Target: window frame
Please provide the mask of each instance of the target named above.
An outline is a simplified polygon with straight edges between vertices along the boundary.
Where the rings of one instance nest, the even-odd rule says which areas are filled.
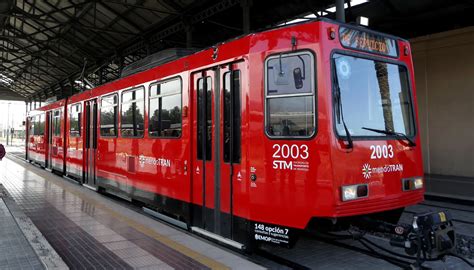
[[[146,103],[145,97],[146,95],[146,91],[145,87],[143,85],[139,86],[138,86],[127,89],[121,91],[120,96],[120,103],[118,99],[117,105],[117,107],[119,102],[120,104],[119,112],[120,118],[121,119],[117,119],[117,129],[121,132],[116,132],[119,133],[121,138],[144,138],[144,134],[146,133],[145,124],[145,119],[146,113],[145,115],[146,107],[145,109]],[[137,103],[139,102],[143,102],[143,134],[138,136],[124,136],[122,133],[122,112],[123,106],[124,104],[128,105],[133,103]],[[136,94],[134,99],[124,102],[123,101],[123,95],[129,92],[133,92],[139,90],[143,90],[143,94],[142,99],[137,99]]]
[[[334,90],[333,92],[334,84],[333,79],[335,79],[336,73],[335,64],[333,60],[334,54],[339,54],[359,58],[376,61],[402,66],[407,70],[408,94],[410,98],[411,108],[410,106],[413,122],[413,126],[414,130],[413,135],[408,137],[413,140],[417,137],[418,133],[418,124],[416,119],[414,99],[413,90],[413,84],[411,76],[410,70],[405,62],[397,60],[387,56],[386,57],[375,54],[373,55],[367,53],[363,53],[358,51],[350,51],[338,49],[331,50],[330,59],[330,67],[331,83],[330,87],[331,93],[332,118],[333,122],[333,131],[337,139],[342,140],[347,140],[347,135],[338,135],[336,124],[336,106],[334,96]],[[400,137],[393,135],[374,135],[372,136],[351,136],[352,140],[355,141],[384,140],[384,141],[393,140],[399,140]]]
[[[171,77],[166,79],[157,81],[150,84],[148,88],[148,106],[149,112],[148,110],[147,125],[147,134],[148,138],[155,139],[180,139],[182,138],[183,124],[183,82],[182,77],[178,75],[178,76]],[[181,119],[181,130],[180,135],[176,137],[166,136],[154,136],[150,134],[150,130],[149,125],[150,125],[151,107],[151,101],[162,97],[166,97],[175,95],[177,94],[181,95],[180,96]],[[161,84],[172,81],[174,80],[179,80],[180,84],[180,91],[169,94],[152,95],[152,87]]]
[[[81,135],[82,127],[82,123],[81,119],[82,115],[82,103],[80,102],[72,104],[71,103],[71,107],[69,115],[69,136],[72,137],[82,137]],[[75,107],[78,107],[79,109],[80,110],[76,111],[78,119],[77,120],[79,124],[79,130],[76,132],[78,133],[72,133],[71,130],[72,123],[71,122],[72,117],[70,116],[73,114],[73,110],[71,110]]]
[[[232,69],[222,73],[223,93],[222,108],[224,112],[222,116],[223,122],[223,130],[224,132],[223,137],[224,143],[222,146],[222,159],[225,164],[230,164],[231,158],[233,164],[241,164],[242,160],[242,98],[242,73],[241,69]],[[226,120],[225,116],[226,102],[226,91],[229,90],[230,98],[231,103],[232,101],[232,91],[230,90],[235,90],[234,79],[234,75],[238,73],[239,81],[238,97],[239,101],[239,109],[238,113],[240,120],[239,118],[238,134],[239,132],[238,149],[238,158],[239,159],[235,160],[236,157],[230,157],[230,152],[227,160],[225,154],[226,150],[225,137],[225,126]],[[226,89],[226,76],[229,75],[229,81],[230,89]],[[230,118],[234,117],[235,110],[233,103],[229,109],[233,107],[234,111],[230,111]],[[229,150],[231,146],[235,152],[235,145],[230,146],[230,141],[229,143]],[[230,129],[234,131],[235,126]],[[235,133],[230,136],[234,136],[235,140]],[[235,121],[235,119],[232,121],[231,122]]]
[[[41,136],[45,136],[46,130],[45,125],[46,121],[46,117],[45,113],[42,113],[38,115],[39,119],[39,134],[37,135]]]
[[[32,116],[33,130],[33,136],[38,136],[39,134],[39,125],[40,127],[39,120],[39,114]]]
[[[58,109],[53,111],[53,129],[52,136],[57,136],[55,137],[61,136],[61,109]],[[58,129],[58,133],[56,133],[56,124],[60,125],[59,126]],[[59,120],[56,120],[57,119]]]
[[[317,135],[318,131],[318,108],[317,104],[318,100],[317,92],[317,56],[315,52],[311,50],[307,49],[302,49],[304,50],[287,51],[276,53],[271,54],[266,57],[263,65],[264,71],[264,101],[263,99],[264,107],[264,131],[267,138],[274,140],[309,140],[313,138]],[[267,104],[269,99],[281,98],[298,97],[308,97],[313,96],[313,108],[314,112],[313,123],[314,126],[313,131],[309,136],[280,136],[270,135],[267,128],[269,113]],[[314,79],[311,86],[311,93],[289,94],[282,94],[268,95],[268,62],[273,59],[281,57],[295,56],[298,55],[310,55],[311,67],[313,72],[312,75]]]
[[[35,136],[34,129],[35,122],[34,119],[36,117],[32,116],[28,116],[28,120],[27,123],[29,124],[28,129],[28,136]]]
[[[102,117],[101,117],[103,105],[102,105],[104,97],[105,98],[111,97],[115,95],[117,98],[117,102],[113,105],[105,106],[106,108],[111,107],[118,107],[119,105],[120,102],[118,93],[116,91],[115,93],[104,95],[100,97],[100,108],[98,114],[99,112],[99,127],[98,125],[99,130],[99,134],[101,138],[118,138],[119,128],[119,121],[118,117],[120,113],[118,108],[117,109],[117,114],[114,120],[115,120],[115,124],[116,134],[114,135],[102,135],[101,131],[102,127]]]

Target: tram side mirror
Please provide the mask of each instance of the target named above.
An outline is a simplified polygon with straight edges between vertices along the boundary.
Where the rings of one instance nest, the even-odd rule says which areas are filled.
[[[303,86],[303,78],[301,70],[301,68],[297,67],[299,68],[295,68],[293,71],[294,84],[297,89],[301,89]]]

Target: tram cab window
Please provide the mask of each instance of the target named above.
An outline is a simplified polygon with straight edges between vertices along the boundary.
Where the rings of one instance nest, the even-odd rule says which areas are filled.
[[[412,106],[408,72],[406,66],[360,57],[341,54],[333,54],[334,79],[337,84],[339,98],[335,108],[336,131],[339,136],[347,136],[348,131],[352,137],[385,137],[392,136],[382,132],[401,133],[410,137],[415,135],[415,121]],[[344,125],[348,127],[346,131]]]
[[[180,78],[175,78],[170,80],[153,84],[150,86],[149,113],[149,137],[164,137],[175,138],[181,136],[182,128],[182,83]]]
[[[117,136],[118,109],[118,96],[116,94],[102,97],[101,101],[100,116],[100,135],[103,137],[113,137]]]
[[[81,104],[76,104],[71,106],[70,119],[70,136],[75,137],[80,137],[81,135]]]
[[[309,137],[313,135],[315,131],[315,83],[314,56],[309,52],[301,52],[275,55],[268,57],[265,63],[265,70],[266,122],[266,133],[271,137],[289,137],[300,138]]]
[[[55,110],[53,114],[53,136],[60,136],[60,122],[61,124],[60,110]]]
[[[122,137],[142,137],[144,133],[144,91],[142,87],[129,90],[122,92],[121,117],[121,123],[120,128]]]

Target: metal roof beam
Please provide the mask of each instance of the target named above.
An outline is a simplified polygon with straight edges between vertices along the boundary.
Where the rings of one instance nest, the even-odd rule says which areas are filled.
[[[41,15],[42,16],[49,16],[55,13],[61,12],[62,15],[66,14],[62,11],[65,11],[72,8],[76,8],[87,4],[91,1],[83,1],[85,2],[80,2],[72,4],[69,6],[64,7],[60,8],[55,8],[53,11],[47,12]]]
[[[128,35],[137,36],[138,34],[130,32],[113,30],[100,28],[88,26],[86,26],[82,24],[75,24],[74,26],[79,28],[86,29],[96,32],[102,32],[116,34]]]
[[[43,19],[38,16],[33,15],[25,12],[17,7],[15,7],[14,10],[15,13],[7,14],[0,14],[0,18],[3,17],[9,17],[19,19],[23,21],[29,20],[33,20],[38,22],[49,23],[53,23],[57,24],[58,22],[52,20],[44,19]]]
[[[176,1],[170,0],[163,0],[164,3],[169,6],[175,10],[177,14],[175,15],[182,15],[184,10],[182,6]]]
[[[12,28],[11,30],[15,30],[13,31],[17,32],[16,35],[20,35],[25,36],[25,37],[30,43],[35,44],[39,48],[41,47],[41,49],[37,51],[42,51],[45,49],[53,51],[49,45],[48,42],[52,41],[50,40],[46,41],[40,40],[37,43],[34,41],[38,41],[38,40],[31,41],[32,38],[27,35],[26,35],[20,30],[16,28]],[[62,60],[65,61],[66,61],[78,67],[80,67],[80,65],[74,62],[73,62],[67,58]],[[42,47],[39,44],[42,43],[46,43],[46,45]],[[18,47],[20,47],[22,46],[15,43]],[[60,55],[59,52],[58,55]],[[32,27],[34,27],[33,25]]]
[[[115,19],[119,18],[128,24],[132,26],[136,30],[140,33],[143,31],[139,25],[138,27],[138,25],[127,18],[126,18],[124,14],[128,14],[130,12],[134,9],[136,5],[133,5],[133,7],[129,7],[126,11],[125,10],[122,14],[116,11],[112,8],[104,3],[101,3],[99,4],[110,12],[114,14],[117,17],[112,21],[116,21],[114,22],[115,24],[118,20]],[[108,27],[114,24],[108,24],[106,28]],[[139,1],[142,3],[145,1]]]
[[[35,52],[29,52],[31,57],[32,58],[28,61],[25,61],[25,63],[32,63],[36,60],[42,59],[41,60],[51,64],[51,65],[55,65],[54,64],[49,62],[47,54],[46,56],[46,60],[43,55],[43,54],[40,53],[43,51],[37,51]],[[61,68],[57,67],[56,68],[67,74],[68,72]],[[28,64],[22,69],[25,70],[28,66],[29,64]],[[20,58],[15,58],[17,59],[12,59],[15,60]],[[64,59],[62,59],[60,60],[64,61]],[[27,52],[29,51],[27,50],[26,50]],[[16,54],[14,53],[13,53],[11,54]],[[54,77],[53,75],[52,77]]]
[[[72,27],[73,22],[79,19],[85,15],[92,7],[93,2],[88,2],[79,13],[74,18],[63,12],[61,13],[65,16],[69,18],[69,22],[61,22],[63,25],[66,24],[65,28],[60,30],[59,33],[56,33],[56,36],[51,39],[47,40],[50,42],[56,39],[60,39],[66,41],[70,46],[75,47],[76,51],[78,50],[80,51],[90,59],[94,59],[95,57],[91,55],[91,53],[87,50],[77,45],[77,42],[73,41],[71,41],[64,36],[69,32],[69,31]],[[51,4],[47,1],[43,2],[53,9],[58,10],[58,8]],[[59,22],[59,20],[58,20],[50,15],[46,15],[50,18]],[[38,8],[37,9],[39,10],[43,13],[45,13],[44,11]]]
[[[178,10],[178,12],[167,11],[150,7],[146,7],[141,5],[131,4],[130,4],[126,2],[117,1],[109,0],[104,0],[101,2],[119,4],[124,6],[133,7],[138,9],[142,9],[154,12],[170,15],[181,15],[180,11],[183,9],[179,8],[181,9],[176,9],[173,5],[172,7],[173,9]],[[165,1],[164,1],[168,6],[170,4],[168,3],[173,1]]]

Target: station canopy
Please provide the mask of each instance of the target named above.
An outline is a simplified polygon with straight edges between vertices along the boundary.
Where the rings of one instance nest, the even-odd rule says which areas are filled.
[[[169,48],[190,48],[201,49],[247,33],[281,25],[314,19],[320,17],[335,18],[335,0],[276,0],[268,1],[246,0],[104,0],[1,0],[0,5],[0,99],[24,100],[28,102],[44,100],[51,97],[62,98],[117,79],[124,67],[151,54]],[[368,17],[370,28],[406,38],[410,38],[465,27],[473,24],[474,1],[419,0],[415,1],[401,0],[346,0],[346,22],[355,22],[358,16]]]

